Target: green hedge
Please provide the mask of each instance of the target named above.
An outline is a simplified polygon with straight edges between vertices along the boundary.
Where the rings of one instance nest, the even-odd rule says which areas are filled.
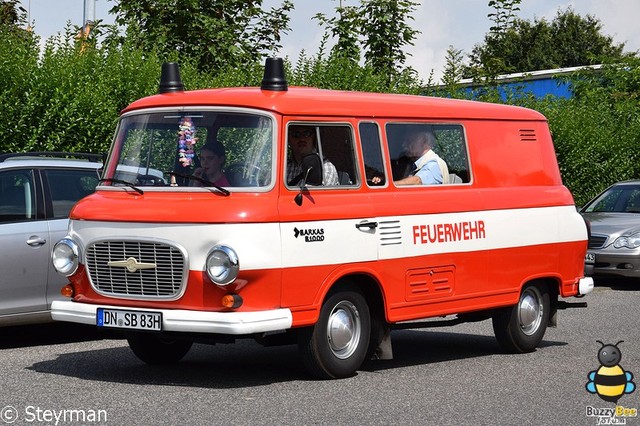
[[[64,34],[48,40],[42,52],[37,37],[27,31],[0,29],[0,152],[47,150],[104,152],[109,149],[119,112],[132,101],[157,92],[161,63],[155,54],[142,52],[138,47],[105,42],[102,46],[76,40],[69,26]],[[512,97],[508,102],[530,107],[543,113],[549,120],[564,182],[573,193],[577,204],[583,204],[605,187],[619,180],[640,177],[639,145],[640,139],[640,64],[636,57],[621,66],[607,66],[602,73],[579,75],[575,78],[576,97],[571,99]],[[389,82],[387,77],[378,75],[370,68],[319,53],[316,57],[301,56],[296,63],[286,63],[290,84],[349,90],[424,94],[423,85],[410,68]],[[262,63],[258,61],[242,69],[232,69],[213,75],[200,72],[190,60],[176,56],[187,89],[259,85],[262,77]],[[497,102],[499,98],[488,92],[485,100]]]

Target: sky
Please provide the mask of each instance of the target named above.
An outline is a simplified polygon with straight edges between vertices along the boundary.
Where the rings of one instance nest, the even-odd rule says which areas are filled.
[[[492,23],[487,16],[493,9],[488,6],[488,0],[421,0],[413,15],[414,19],[408,23],[421,32],[413,45],[404,49],[409,55],[405,64],[416,69],[422,79],[427,80],[431,74],[435,82],[439,82],[445,67],[447,50],[450,45],[468,55],[475,45],[482,42]],[[640,11],[640,0],[521,0],[519,18],[530,20],[544,18],[551,22],[559,10],[563,11],[570,7],[582,16],[591,15],[601,21],[603,34],[613,37],[615,43],[626,43],[625,51],[634,52],[640,50],[640,26],[637,22]],[[80,26],[85,16],[90,20],[95,13],[95,19],[101,19],[106,23],[113,23],[114,17],[107,12],[115,5],[115,0],[95,0],[95,6],[84,13],[85,0],[20,0],[27,11],[34,31],[44,39],[63,31],[67,22]],[[340,0],[293,0],[296,9],[290,13],[290,32],[283,37],[281,50],[278,56],[289,57],[294,63],[302,50],[309,55],[317,53],[324,31],[312,17],[317,13],[323,13],[329,17],[333,16]],[[264,0],[263,8],[281,5],[282,0]],[[359,5],[359,0],[341,0],[344,7]]]

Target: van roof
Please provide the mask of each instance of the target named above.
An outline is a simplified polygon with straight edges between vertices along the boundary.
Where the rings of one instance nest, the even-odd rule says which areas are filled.
[[[122,113],[144,108],[187,106],[223,106],[256,108],[286,115],[337,116],[367,118],[383,117],[387,118],[416,119],[430,118],[447,119],[490,119],[513,120],[547,120],[544,116],[538,112],[527,108],[473,101],[412,95],[389,94],[331,90],[303,87],[291,87],[286,91],[271,91],[253,87],[228,88],[181,91],[149,96],[136,101],[124,109]]]

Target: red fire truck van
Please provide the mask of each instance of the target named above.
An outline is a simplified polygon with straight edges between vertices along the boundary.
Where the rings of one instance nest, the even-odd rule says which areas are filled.
[[[572,304],[563,299],[591,292],[594,280],[583,275],[588,230],[561,178],[547,121],[540,113],[526,108],[432,97],[323,90],[305,87],[288,87],[281,59],[269,58],[261,87],[185,91],[177,64],[163,65],[159,94],[136,101],[123,110],[96,192],[80,201],[71,211],[68,235],[56,244],[52,256],[57,271],[69,277],[63,292],[69,299],[53,302],[52,318],[123,331],[134,354],[144,362],[155,364],[178,362],[195,342],[231,342],[238,338],[253,338],[263,343],[297,343],[305,367],[319,378],[339,378],[353,375],[366,359],[392,357],[391,330],[398,327],[417,327],[491,318],[497,340],[507,352],[535,351],[549,325],[555,325],[558,309]]]

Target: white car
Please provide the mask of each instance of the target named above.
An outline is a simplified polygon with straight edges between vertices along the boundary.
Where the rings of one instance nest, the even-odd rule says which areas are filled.
[[[51,261],[51,251],[54,244],[67,234],[69,211],[78,200],[92,193],[99,182],[99,170],[102,166],[102,156],[90,154],[47,153],[21,153],[17,154],[0,154],[0,257],[0,326],[47,322],[51,321],[50,308],[53,300],[61,298],[60,289],[69,282],[65,277],[56,272]]]

